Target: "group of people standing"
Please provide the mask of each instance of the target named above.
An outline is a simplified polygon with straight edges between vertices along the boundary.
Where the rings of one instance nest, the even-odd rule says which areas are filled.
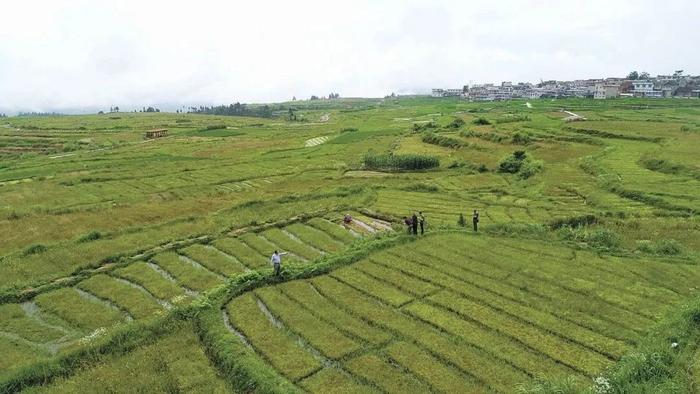
[[[418,229],[420,226],[420,234],[423,235],[425,226],[425,217],[422,212],[418,212],[418,214],[414,213],[411,217],[404,217],[404,223],[407,227],[408,234],[412,234],[417,235],[418,233]]]
[[[417,235],[420,228],[420,234],[423,235],[425,230],[426,223],[426,219],[422,211],[414,214],[411,216],[404,217],[404,224],[406,225],[408,234]],[[276,249],[269,260],[273,267],[275,276],[279,276],[281,268],[281,256],[288,254],[287,252],[279,252]],[[473,228],[475,232],[478,231],[479,215],[478,211],[475,209],[472,216]],[[346,214],[343,219],[344,224],[348,224],[352,222],[352,217],[348,214]]]
[[[411,216],[404,217],[404,223],[406,226],[408,234],[418,235],[418,228],[420,228],[420,234],[423,235],[426,222],[424,214],[422,212],[418,212],[418,214],[414,214]],[[472,217],[473,228],[475,232],[478,231],[478,224],[480,219],[478,210],[474,209]]]

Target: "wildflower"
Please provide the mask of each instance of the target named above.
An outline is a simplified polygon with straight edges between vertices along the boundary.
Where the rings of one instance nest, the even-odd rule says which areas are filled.
[[[90,334],[84,337],[79,340],[80,344],[84,345],[99,337],[103,335],[107,332],[106,328],[102,327],[95,329],[91,334]]]
[[[611,391],[612,387],[610,381],[606,378],[602,376],[601,376],[594,378],[594,387],[595,393],[599,394],[603,394],[608,393]]]
[[[672,348],[674,348],[678,347],[678,343],[677,342],[673,342],[671,345]]]
[[[181,302],[185,300],[187,297],[184,295],[179,295],[177,296],[172,298],[172,303],[176,304]]]

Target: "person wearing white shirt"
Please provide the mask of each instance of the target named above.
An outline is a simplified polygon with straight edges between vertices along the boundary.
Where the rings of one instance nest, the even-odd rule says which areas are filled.
[[[288,253],[286,252],[281,252],[281,253],[276,250],[275,250],[271,257],[270,261],[274,268],[274,274],[275,276],[279,276],[281,267],[281,256],[285,255]]]

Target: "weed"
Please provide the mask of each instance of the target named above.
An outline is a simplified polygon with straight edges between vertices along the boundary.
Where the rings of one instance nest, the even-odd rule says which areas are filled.
[[[45,245],[39,244],[33,244],[24,249],[23,254],[24,256],[28,256],[43,253],[47,251],[48,249]]]
[[[90,232],[85,234],[78,238],[78,243],[84,243],[98,240],[102,238],[104,236],[98,231],[92,231]]]

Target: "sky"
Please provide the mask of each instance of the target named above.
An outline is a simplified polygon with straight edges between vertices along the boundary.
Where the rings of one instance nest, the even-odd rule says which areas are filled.
[[[82,112],[118,105],[122,110],[154,105],[170,107],[247,102],[277,102],[337,92],[343,97],[379,97],[390,94],[428,93],[433,87],[458,88],[470,83],[580,79],[627,75],[632,70],[667,75],[678,69],[700,75],[700,27],[700,1],[595,0],[579,1],[509,0],[470,1],[464,0],[287,1],[253,0],[244,1],[76,0],[1,0],[0,5],[0,112],[35,111]]]

